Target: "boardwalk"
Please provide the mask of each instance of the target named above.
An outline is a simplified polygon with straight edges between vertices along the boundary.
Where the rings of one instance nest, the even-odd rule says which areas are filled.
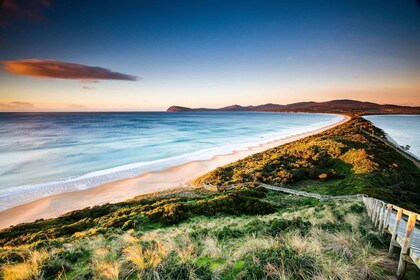
[[[356,200],[363,201],[373,224],[381,231],[392,235],[389,251],[391,254],[396,246],[401,248],[399,263],[397,273],[397,277],[403,277],[405,272],[407,263],[413,263],[420,269],[420,229],[416,225],[420,220],[420,215],[391,204],[386,203],[377,199],[368,197],[366,195],[330,196],[294,190],[282,187],[259,183],[260,186],[270,190],[279,191],[290,194],[308,197],[312,197],[321,200]]]

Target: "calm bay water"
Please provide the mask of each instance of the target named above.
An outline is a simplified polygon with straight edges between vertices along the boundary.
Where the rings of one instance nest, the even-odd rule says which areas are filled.
[[[342,116],[323,114],[254,113],[248,112],[188,113],[135,112],[131,113],[0,113],[0,210],[53,194],[89,188],[120,179],[139,175],[147,172],[161,170],[195,160],[209,159],[214,155],[227,154],[235,150],[242,149],[288,136],[316,129],[340,121]]]
[[[420,115],[376,115],[370,116],[363,117],[374,123],[374,125],[382,129],[394,140],[401,146],[409,145],[410,147],[409,153],[410,152],[419,158],[420,158]]]

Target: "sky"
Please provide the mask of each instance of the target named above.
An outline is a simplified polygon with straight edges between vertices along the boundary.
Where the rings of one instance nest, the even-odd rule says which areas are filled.
[[[345,1],[292,0],[288,1],[203,1],[162,1],[158,0],[136,1],[2,0],[0,6],[0,111],[152,111],[163,110],[172,105],[192,107],[220,107],[234,104],[253,105],[268,103],[286,104],[304,101],[325,101],[335,99],[353,99],[378,103],[420,106],[420,4],[417,0]]]

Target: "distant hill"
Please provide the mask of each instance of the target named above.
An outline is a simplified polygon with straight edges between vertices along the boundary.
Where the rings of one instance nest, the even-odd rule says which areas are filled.
[[[337,113],[360,114],[420,114],[420,107],[401,106],[397,105],[387,104],[383,105],[370,102],[365,102],[354,100],[342,99],[344,100],[335,100],[324,102],[301,102],[284,105],[269,103],[256,106],[242,106],[237,104],[216,109],[204,108],[191,108],[179,106],[172,106],[167,109],[167,112],[206,111],[224,111],[239,112],[243,111],[268,112],[300,112],[323,113]]]

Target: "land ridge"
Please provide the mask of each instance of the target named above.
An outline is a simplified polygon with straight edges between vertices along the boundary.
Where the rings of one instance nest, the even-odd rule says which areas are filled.
[[[319,113],[328,113],[351,114],[363,115],[376,114],[420,114],[420,107],[416,106],[413,107],[389,104],[379,104],[371,102],[365,102],[356,100],[344,99],[339,100],[334,100],[323,102],[316,102],[312,101],[287,104],[285,105],[270,103],[259,105],[242,106],[237,104],[220,108],[192,108],[181,106],[172,106],[167,109],[167,112],[201,112],[199,111],[212,112],[222,111],[229,112],[296,112]]]

